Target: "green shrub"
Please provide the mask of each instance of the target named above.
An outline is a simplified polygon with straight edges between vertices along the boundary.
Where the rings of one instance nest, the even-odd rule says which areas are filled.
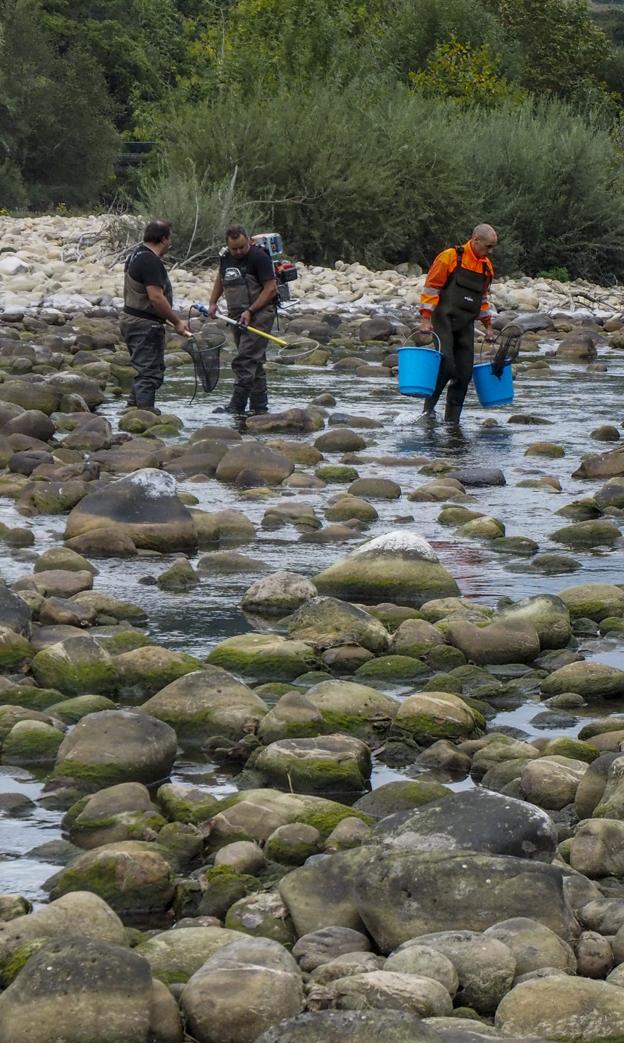
[[[149,211],[166,213],[190,230],[200,201],[202,228],[195,241],[205,251],[212,237],[219,244],[228,219],[239,218],[257,227],[254,210],[282,232],[289,252],[310,263],[359,260],[377,267],[410,259],[426,266],[441,247],[464,240],[478,221],[491,221],[500,233],[495,265],[501,274],[519,269],[529,273],[565,267],[572,277],[610,279],[624,275],[624,177],[617,152],[600,114],[579,114],[562,102],[508,104],[491,109],[466,108],[450,99],[426,98],[385,78],[354,80],[337,93],[332,83],[311,83],[305,93],[293,94],[287,86],[271,94],[241,98],[233,91],[214,102],[177,108],[175,121],[167,115],[164,169],[142,177],[142,199]],[[227,207],[223,198],[235,170],[238,176]]]

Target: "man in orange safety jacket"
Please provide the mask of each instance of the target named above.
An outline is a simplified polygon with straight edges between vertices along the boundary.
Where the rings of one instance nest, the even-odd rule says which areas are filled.
[[[490,342],[496,336],[491,325],[492,313],[489,301],[489,289],[495,272],[488,256],[497,244],[497,233],[489,224],[480,224],[475,228],[469,241],[462,246],[445,249],[435,259],[428,273],[420,300],[421,332],[435,332],[440,338],[442,361],[436,386],[431,396],[425,400],[424,413],[431,415],[445,387],[449,384],[446,400],[445,421],[458,423],[472,374],[474,359],[474,323],[478,318],[486,328],[485,339]]]

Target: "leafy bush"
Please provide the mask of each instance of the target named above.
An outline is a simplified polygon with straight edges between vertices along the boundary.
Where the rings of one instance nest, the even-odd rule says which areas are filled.
[[[331,84],[311,84],[307,93],[294,94],[286,88],[267,96],[240,99],[234,92],[214,102],[179,109],[168,122],[169,140],[164,171],[143,179],[142,199],[150,210],[181,215],[180,228],[193,226],[199,192],[200,209],[214,235],[223,228],[221,194],[237,169],[236,196],[230,201],[229,216],[247,221],[255,209],[283,233],[289,251],[309,263],[360,260],[375,267],[412,259],[425,266],[442,246],[463,241],[478,221],[490,221],[498,229],[501,243],[496,266],[502,272],[521,269],[528,273],[565,266],[573,277],[613,278],[624,275],[624,180],[619,159],[599,113],[580,116],[562,102],[507,104],[489,110],[466,108],[450,100],[427,98],[382,78],[355,81],[337,93]],[[203,250],[210,244],[203,234],[197,239]]]

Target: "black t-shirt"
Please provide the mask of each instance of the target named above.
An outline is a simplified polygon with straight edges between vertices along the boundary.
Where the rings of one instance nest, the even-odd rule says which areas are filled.
[[[143,287],[154,286],[161,287],[168,302],[172,307],[173,297],[172,288],[165,265],[159,256],[145,244],[141,244],[129,257],[126,262],[125,271],[130,278]],[[132,306],[144,303],[134,299],[134,293],[132,296],[134,301],[130,302],[126,299],[125,310],[130,313],[141,316],[145,315],[165,321],[150,311],[149,298],[147,298],[143,307]]]
[[[243,279],[247,273],[254,277],[262,285],[276,278],[275,277],[272,261],[267,253],[263,248],[253,244],[246,255],[240,258],[233,257],[228,249],[220,258],[220,273],[223,282],[230,281],[225,278],[228,269],[232,270],[237,269]]]

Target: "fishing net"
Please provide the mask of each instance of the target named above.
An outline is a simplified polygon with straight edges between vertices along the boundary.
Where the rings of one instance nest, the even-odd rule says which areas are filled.
[[[191,403],[195,398],[200,384],[204,392],[209,393],[213,391],[218,382],[220,374],[220,360],[221,350],[225,342],[225,337],[213,343],[198,343],[196,337],[192,337],[183,346],[190,356],[194,366],[195,385]]]
[[[491,360],[492,364],[492,372],[494,376],[500,378],[507,362],[514,363],[520,351],[520,344],[523,333],[522,327],[517,324],[509,324],[500,331],[495,340],[493,345],[494,349],[494,353]]]

